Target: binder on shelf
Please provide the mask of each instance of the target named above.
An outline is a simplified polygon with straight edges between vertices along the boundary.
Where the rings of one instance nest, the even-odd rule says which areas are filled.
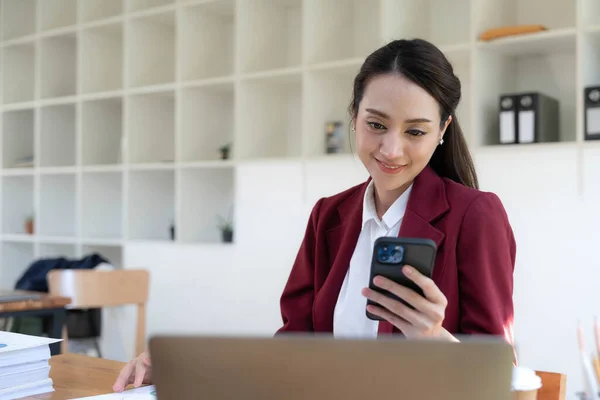
[[[518,124],[518,143],[528,143],[551,142],[559,141],[560,120],[559,117],[559,104],[558,100],[539,92],[519,93],[517,104]]]
[[[502,144],[510,144],[517,143],[518,136],[517,127],[517,110],[516,108],[517,96],[510,94],[500,95],[499,134],[499,142]]]
[[[584,91],[585,92],[584,109],[585,107],[584,124],[585,140],[600,140],[600,86],[586,87]]]

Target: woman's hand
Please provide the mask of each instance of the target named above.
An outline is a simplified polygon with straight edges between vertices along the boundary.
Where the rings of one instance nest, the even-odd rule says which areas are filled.
[[[124,366],[113,386],[113,390],[116,392],[122,392],[128,384],[133,384],[136,388],[144,384],[151,384],[151,371],[152,371],[149,353],[145,351]]]
[[[403,266],[403,273],[424,291],[424,297],[411,289],[400,285],[382,276],[376,276],[373,281],[375,285],[394,294],[413,306],[414,310],[402,303],[368,288],[363,289],[362,294],[380,306],[370,305],[366,308],[369,312],[386,320],[402,331],[407,338],[439,338],[457,341],[454,337],[442,327],[445,315],[447,300],[443,293],[431,279],[423,275],[411,266]]]

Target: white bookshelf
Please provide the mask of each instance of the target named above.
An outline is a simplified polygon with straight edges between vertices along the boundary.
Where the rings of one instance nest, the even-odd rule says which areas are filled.
[[[420,37],[434,42],[445,52],[461,80],[463,91],[457,114],[474,154],[497,157],[525,151],[535,152],[536,163],[551,163],[556,152],[574,152],[584,160],[573,168],[579,175],[600,147],[600,143],[583,140],[583,88],[600,83],[600,3],[596,0],[553,0],[550,7],[545,0],[209,0],[0,0],[1,191],[1,283],[14,278],[25,264],[43,255],[83,256],[95,251],[108,256],[115,265],[122,265],[124,247],[132,241],[171,242],[199,245],[220,243],[218,216],[226,216],[233,207],[240,184],[237,173],[250,162],[270,162],[276,169],[291,159],[302,163],[311,174],[318,175],[320,169],[343,170],[352,159],[349,144],[342,155],[326,155],[324,134],[326,122],[342,121],[344,131],[349,133],[347,109],[351,98],[353,80],[366,55],[389,40],[405,37]],[[498,98],[502,93],[534,89],[560,99],[560,140],[556,143],[539,143],[525,146],[499,146],[498,141]],[[481,43],[477,37],[483,30],[508,24],[544,24],[549,31]],[[35,215],[35,234],[25,234],[25,219]],[[230,158],[222,161],[220,148],[231,144]],[[305,190],[310,201],[322,189]]]

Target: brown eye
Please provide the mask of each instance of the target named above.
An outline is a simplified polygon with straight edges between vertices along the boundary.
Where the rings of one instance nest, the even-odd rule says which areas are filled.
[[[385,126],[376,122],[368,122],[367,124],[373,128],[373,129],[377,130],[381,130],[385,129]]]
[[[421,136],[426,134],[426,133],[420,130],[416,129],[413,129],[406,132],[413,136]]]

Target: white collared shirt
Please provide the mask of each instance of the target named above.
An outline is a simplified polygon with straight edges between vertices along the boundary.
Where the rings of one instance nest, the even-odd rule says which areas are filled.
[[[406,208],[412,187],[412,185],[393,203],[380,220],[377,214],[375,204],[374,184],[372,179],[366,189],[363,200],[362,227],[348,270],[339,294],[334,312],[334,325],[333,329],[335,337],[377,338],[378,322],[366,318],[366,299],[361,292],[363,288],[368,287],[373,247],[376,239],[383,236],[398,236],[401,224]]]

